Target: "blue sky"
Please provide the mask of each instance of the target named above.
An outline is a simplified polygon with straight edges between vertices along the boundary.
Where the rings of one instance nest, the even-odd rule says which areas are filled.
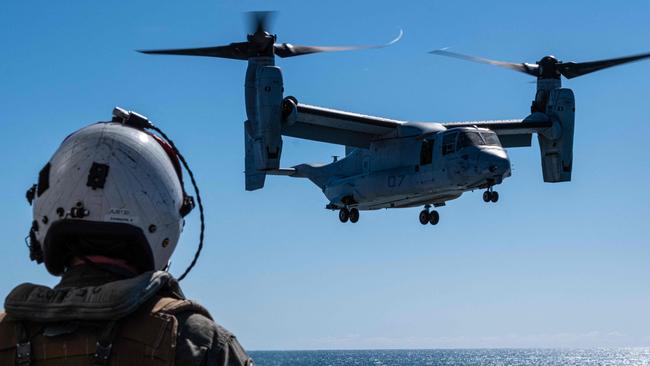
[[[23,281],[56,284],[43,268],[29,262],[24,240],[32,216],[23,194],[65,135],[87,124],[109,118],[113,106],[119,105],[149,116],[172,136],[192,165],[204,194],[207,220],[206,247],[197,267],[183,283],[186,294],[208,306],[218,321],[236,333],[247,349],[617,346],[650,346],[650,279],[648,225],[650,158],[648,154],[650,61],[631,64],[565,82],[577,95],[573,183],[546,184],[542,181],[538,148],[510,150],[514,174],[499,187],[500,203],[484,205],[480,192],[469,193],[440,210],[442,222],[435,228],[417,223],[418,209],[364,212],[358,225],[340,224],[334,212],[326,211],[323,194],[307,181],[272,176],[263,190],[247,193],[243,187],[243,90],[245,63],[221,59],[147,56],[132,51],[138,49],[208,46],[244,40],[246,29],[242,11],[278,9],[273,29],[281,41],[303,44],[363,44],[385,42],[404,29],[403,41],[387,49],[308,56],[278,61],[283,70],[286,93],[306,103],[407,120],[447,121],[525,117],[535,92],[528,76],[504,70],[426,54],[437,47],[509,61],[533,62],[550,53],[564,60],[584,61],[650,51],[650,2],[552,1],[546,3],[439,1],[363,1],[292,1],[93,2],[3,1],[0,5],[0,124],[2,165],[0,227],[3,233],[0,294]],[[282,165],[325,161],[344,152],[341,147],[286,138]],[[197,241],[198,217],[191,215],[173,261],[172,273],[179,274],[192,257]]]

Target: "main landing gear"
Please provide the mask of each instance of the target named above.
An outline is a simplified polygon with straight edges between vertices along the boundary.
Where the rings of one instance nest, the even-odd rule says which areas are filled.
[[[495,203],[499,200],[499,196],[498,192],[494,191],[492,187],[489,187],[483,194],[483,198],[484,202],[491,202]]]
[[[419,220],[422,225],[426,225],[428,223],[432,225],[434,225],[438,224],[440,218],[438,212],[434,210],[430,212],[430,205],[426,205],[424,209],[420,212],[419,216]]]
[[[360,214],[359,215],[359,210],[356,208],[349,209],[345,207],[339,210],[339,220],[343,223],[349,222],[354,223],[358,222]]]

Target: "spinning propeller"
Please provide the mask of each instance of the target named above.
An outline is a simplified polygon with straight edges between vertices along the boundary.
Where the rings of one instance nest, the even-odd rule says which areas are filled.
[[[380,45],[352,46],[311,46],[295,45],[288,43],[276,43],[277,36],[268,31],[268,25],[272,12],[251,12],[249,15],[251,33],[247,35],[247,42],[242,42],[232,43],[228,45],[211,47],[180,49],[154,50],[146,50],[138,51],[147,54],[161,54],[182,55],[216,57],[233,59],[246,60],[252,57],[272,57],[276,55],[283,58],[323,52],[332,52],[386,47],[399,41],[403,33],[401,29],[398,37],[386,44]]]
[[[563,62],[552,56],[545,56],[536,63],[514,63],[492,60],[485,58],[461,54],[442,49],[431,51],[430,53],[443,56],[452,57],[474,62],[498,66],[525,73],[541,79],[559,79],[561,75],[569,79],[580,76],[611,67],[641,60],[646,58],[650,58],[650,53],[636,55],[618,58],[578,63],[572,62]]]

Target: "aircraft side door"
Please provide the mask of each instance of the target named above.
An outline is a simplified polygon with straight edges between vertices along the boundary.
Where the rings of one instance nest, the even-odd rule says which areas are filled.
[[[419,182],[424,185],[432,183],[433,176],[434,162],[433,158],[435,142],[435,139],[428,140],[426,139],[422,141],[420,151],[419,162],[418,166],[419,176]]]
[[[442,150],[441,152],[443,160],[444,168],[446,171],[447,178],[452,185],[460,185],[464,184],[466,179],[463,175],[463,163],[467,163],[459,155],[457,148],[457,141],[459,134],[456,130],[452,132],[448,132],[443,135]]]

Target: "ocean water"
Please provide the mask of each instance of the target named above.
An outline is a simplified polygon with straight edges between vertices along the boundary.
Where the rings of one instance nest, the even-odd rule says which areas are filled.
[[[619,349],[490,349],[416,350],[351,350],[329,351],[254,351],[249,353],[257,366],[295,365],[300,366],[381,366],[386,365],[411,366],[432,365],[449,366],[453,365],[464,366],[502,365],[507,366],[531,366],[535,365],[548,366],[569,366],[650,365],[650,348],[623,348]]]

